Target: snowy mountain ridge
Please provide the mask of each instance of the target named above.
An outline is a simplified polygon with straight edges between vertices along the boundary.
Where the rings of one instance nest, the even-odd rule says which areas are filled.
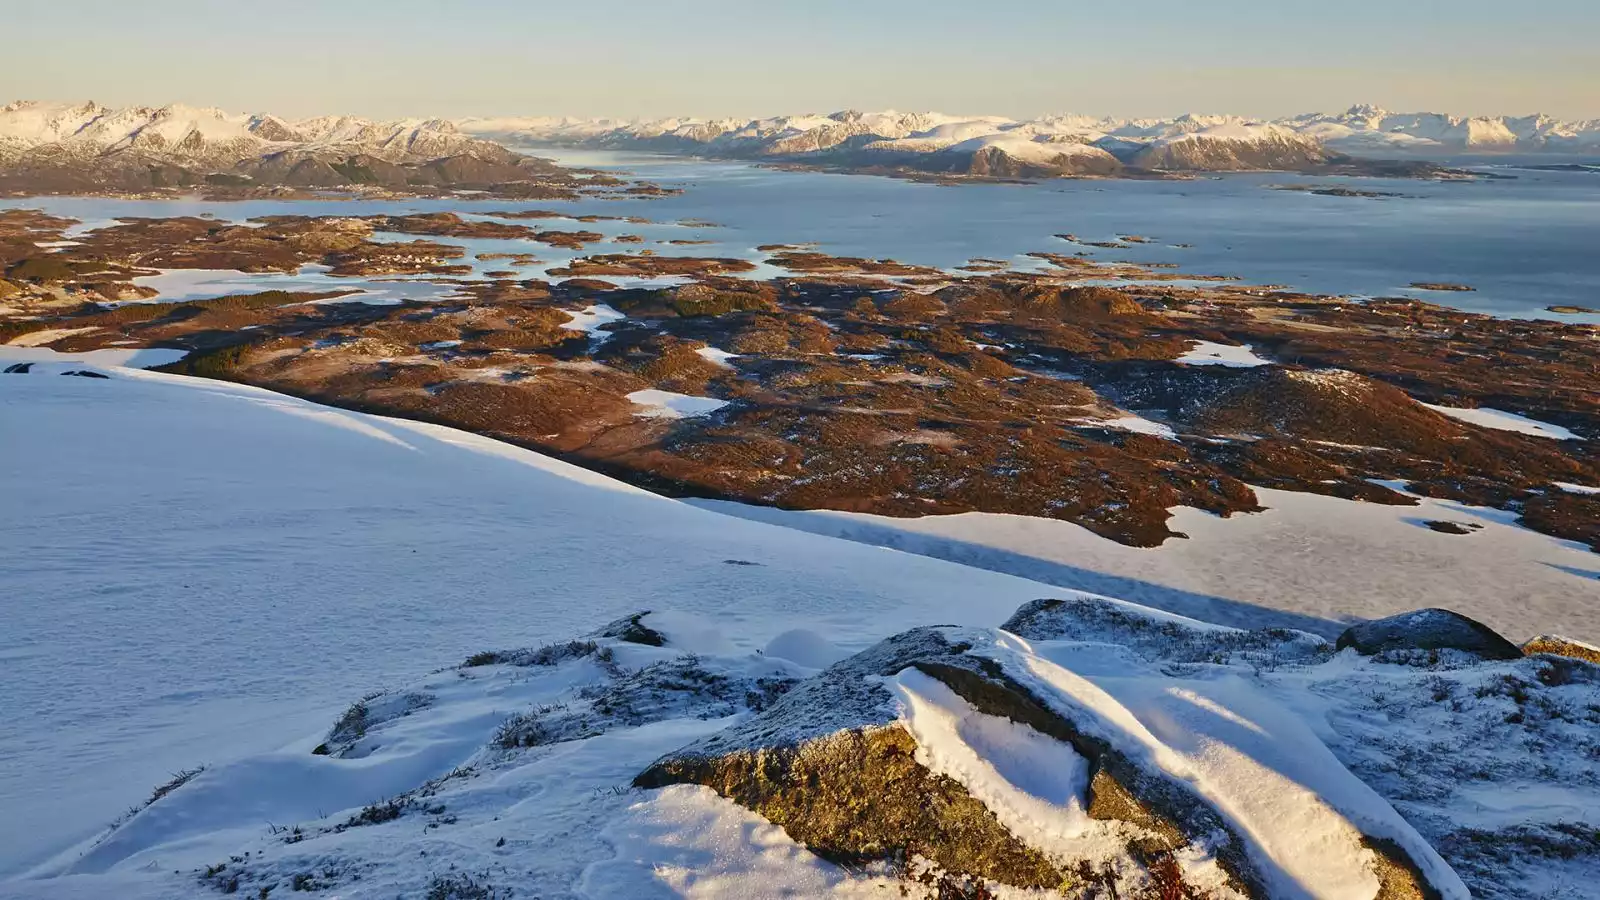
[[[110,156],[135,156],[159,161],[220,165],[287,151],[332,155],[366,154],[391,162],[413,162],[463,153],[478,153],[498,158],[507,155],[501,147],[459,131],[449,120],[421,118],[377,121],[348,116],[328,116],[292,121],[265,114],[234,114],[215,108],[201,108],[180,104],[110,108],[93,102],[53,103],[17,101],[0,108],[0,163],[70,162]]]
[[[1397,113],[1369,105],[1358,105],[1339,113],[1311,113],[1267,121],[1240,116],[1187,114],[1167,119],[1053,115],[1023,120],[992,116],[957,116],[934,112],[913,113],[840,111],[829,115],[782,116],[752,120],[676,118],[624,120],[609,119],[471,118],[456,122],[463,132],[509,140],[582,144],[590,146],[773,156],[828,150],[867,135],[864,146],[910,152],[937,152],[970,138],[1001,134],[1051,139],[1074,138],[1112,152],[1192,134],[1222,139],[1233,128],[1274,129],[1319,143],[1337,152],[1433,153],[1478,151],[1583,152],[1600,148],[1600,120],[1563,121],[1546,115],[1470,117],[1428,112]],[[1241,139],[1236,131],[1227,139]]]

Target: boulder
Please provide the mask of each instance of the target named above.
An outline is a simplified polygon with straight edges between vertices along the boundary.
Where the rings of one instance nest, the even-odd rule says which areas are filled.
[[[1541,635],[1526,642],[1521,648],[1523,653],[1527,655],[1543,654],[1572,658],[1600,665],[1600,647],[1575,640],[1554,635]]]
[[[659,632],[642,624],[642,620],[650,614],[650,610],[645,611],[621,618],[609,623],[594,633],[593,637],[614,639],[624,642],[659,647],[666,645],[665,637]]]
[[[1445,609],[1427,608],[1354,625],[1338,637],[1336,644],[1337,649],[1352,648],[1365,656],[1390,651],[1425,650],[1455,650],[1473,654],[1486,659],[1519,659],[1524,653],[1514,644],[1483,624],[1463,615]]]

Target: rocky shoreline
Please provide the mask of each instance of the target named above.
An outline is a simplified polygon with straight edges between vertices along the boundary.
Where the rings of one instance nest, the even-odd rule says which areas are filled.
[[[63,240],[73,221],[26,210],[0,213],[0,340],[68,351],[147,345],[189,351],[173,371],[239,381],[354,409],[438,422],[511,441],[668,494],[904,516],[983,511],[1065,519],[1121,543],[1151,547],[1180,536],[1167,525],[1172,506],[1193,506],[1225,517],[1261,509],[1251,484],[1403,506],[1423,495],[1511,511],[1524,526],[1600,549],[1600,496],[1562,487],[1600,484],[1600,403],[1595,326],[1493,319],[1408,299],[1354,300],[1277,291],[1066,254],[1035,254],[1048,268],[1022,273],[979,259],[958,274],[889,260],[837,257],[798,245],[770,245],[765,261],[788,275],[752,281],[748,260],[613,251],[582,256],[540,279],[473,274],[455,238],[487,236],[576,249],[606,241],[599,232],[529,226],[547,215],[273,216],[242,225],[195,217],[128,220]],[[319,291],[154,304],[133,278],[175,268],[291,273],[308,264],[327,266],[329,277],[433,277],[455,288],[447,299],[374,305]],[[1476,409],[1513,412],[1571,433],[1569,440],[1482,426],[1471,419]],[[672,287],[619,287],[603,278],[678,278]],[[373,241],[377,231],[414,235],[415,241]],[[1112,278],[1120,288],[1083,286]]]

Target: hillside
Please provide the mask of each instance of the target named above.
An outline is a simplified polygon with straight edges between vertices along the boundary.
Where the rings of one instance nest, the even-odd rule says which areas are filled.
[[[0,739],[1,875],[11,875],[90,836],[178,769],[298,742],[366,690],[402,683],[480,649],[535,643],[634,611],[642,603],[746,624],[734,639],[748,653],[796,626],[869,640],[924,616],[955,622],[997,622],[1016,605],[1049,589],[1024,580],[719,516],[511,446],[455,430],[340,411],[253,388],[116,368],[171,361],[116,350],[74,357],[6,346],[0,367],[38,359],[27,374],[0,374],[0,423],[5,495],[0,531],[7,558],[0,581],[8,595],[50,599],[11,610],[0,648],[10,679],[12,712],[47,724],[46,733],[9,730]],[[111,375],[105,380],[58,374],[86,369]]]
[[[275,896],[410,897],[1062,896],[1343,898],[1577,896],[1595,873],[1593,711],[1600,702],[1600,675],[1585,663],[1462,640],[1432,651],[1403,649],[1425,633],[1400,623],[1352,648],[1288,629],[1241,632],[999,574],[719,515],[486,439],[444,428],[335,410],[262,390],[117,367],[165,360],[118,350],[83,357],[7,347],[29,369],[0,376],[7,506],[0,530],[20,564],[6,566],[3,588],[14,596],[49,596],[48,613],[24,606],[3,651],[37,730],[0,737],[6,842],[0,896],[16,898]]]

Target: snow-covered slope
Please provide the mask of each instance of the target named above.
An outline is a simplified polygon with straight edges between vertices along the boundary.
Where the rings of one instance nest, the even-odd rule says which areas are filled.
[[[1130,163],[1141,168],[1160,170],[1190,170],[1213,171],[1292,168],[1315,165],[1329,161],[1332,157],[1316,139],[1304,136],[1279,125],[1226,123],[1164,135],[1152,141],[1131,156]]]
[[[239,115],[212,108],[197,108],[178,104],[159,107],[107,108],[94,103],[47,103],[17,101],[0,108],[0,162],[52,163],[119,155],[184,164],[229,165],[243,160],[286,151],[347,155],[364,153],[393,162],[421,161],[470,151],[503,155],[501,148],[458,131],[453,123],[438,119],[417,119],[377,122],[346,116],[326,117],[294,122],[263,114]]]
[[[1253,154],[1260,160],[1279,151],[1283,168],[1299,164],[1313,146],[1355,155],[1442,154],[1477,151],[1594,152],[1600,149],[1600,120],[1562,121],[1546,116],[1464,117],[1433,113],[1394,113],[1370,106],[1356,106],[1342,113],[1298,115],[1269,122],[1236,116],[1188,114],[1169,119],[1128,119],[1057,115],[1022,121],[992,116],[954,116],[937,113],[857,112],[736,120],[671,119],[622,121],[539,118],[466,119],[457,123],[463,131],[504,140],[657,150],[731,156],[834,156],[862,149],[898,154],[934,154],[963,142],[984,139],[1001,142],[1010,137],[1092,143],[1126,160],[1189,135],[1241,143],[1230,155]],[[1203,154],[1189,161],[1190,166],[1203,167]],[[1182,163],[1181,152],[1168,157]]]
[[[1320,139],[1332,147],[1346,151],[1397,150],[1418,152],[1445,151],[1593,152],[1600,148],[1600,120],[1563,121],[1542,115],[1521,116],[1467,117],[1435,113],[1396,113],[1368,105],[1360,105],[1336,114],[1309,114],[1282,120],[1282,124]]]
[[[935,622],[1125,753],[1189,785],[1236,833],[1277,896],[1371,899],[1374,880],[1360,834],[1397,841],[1447,897],[1465,896],[1458,873],[1489,897],[1532,883],[1554,897],[1593,874],[1593,860],[1571,853],[1544,863],[1463,842],[1509,836],[1561,847],[1593,831],[1600,789],[1582,719],[1597,707],[1593,681],[1534,659],[1501,663],[1368,661],[1303,633],[1248,635],[995,572],[736,518],[661,497],[512,446],[441,427],[340,411],[255,388],[113,367],[160,357],[78,357],[0,346],[0,363],[29,365],[0,375],[0,596],[7,628],[0,632],[0,704],[16,727],[0,731],[0,893],[0,898],[157,898],[312,891],[349,898],[534,896],[615,897],[918,896],[883,866],[848,870],[826,864],[773,824],[701,787],[631,790],[627,784],[656,759],[754,719],[796,683],[898,631]],[[919,742],[918,762],[959,783],[1025,840],[1070,860],[1084,838],[1121,832],[1084,821],[1090,767],[1069,746],[977,709],[913,671],[883,684],[897,699],[888,716]],[[1084,614],[1053,630],[1002,623],[1020,604],[1060,596]],[[1203,842],[1174,855],[1187,880],[1229,897]],[[1110,845],[1117,884],[1138,886],[1142,869]],[[642,624],[665,640],[659,648],[622,639]],[[654,613],[595,635],[598,625],[648,608]],[[1531,746],[1544,747],[1538,773],[1520,765]]]
[[[535,643],[640,608],[674,608],[718,618],[746,653],[792,627],[805,627],[858,647],[918,620],[996,624],[1018,604],[1053,590],[1021,579],[730,518],[649,494],[537,454],[453,430],[347,413],[248,387],[52,359],[50,351],[0,347],[0,360],[34,362],[30,374],[0,374],[0,618],[0,705],[9,720],[32,725],[0,730],[0,875],[11,874],[90,836],[178,769],[276,748],[315,734],[356,695],[411,679],[476,650]],[[110,374],[106,380],[58,374],[85,368]]]

